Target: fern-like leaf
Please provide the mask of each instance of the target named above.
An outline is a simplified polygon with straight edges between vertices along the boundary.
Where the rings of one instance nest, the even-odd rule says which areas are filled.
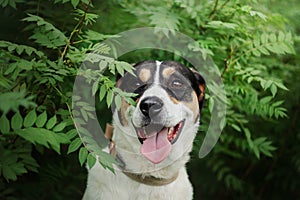
[[[42,18],[38,16],[30,14],[27,14],[30,16],[25,18],[24,17],[23,21],[32,22],[36,23],[37,27],[35,28],[34,33],[30,38],[35,40],[35,42],[43,46],[50,48],[56,48],[61,46],[66,45],[66,44],[68,40],[66,36],[60,30],[55,27],[50,23],[46,21]]]

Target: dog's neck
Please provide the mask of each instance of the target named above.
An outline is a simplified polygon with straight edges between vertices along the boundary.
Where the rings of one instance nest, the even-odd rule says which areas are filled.
[[[140,183],[147,185],[154,186],[161,186],[169,184],[176,180],[178,176],[179,172],[176,173],[173,177],[169,178],[159,178],[152,176],[144,176],[140,174],[131,173],[124,171],[123,173],[128,177],[133,180]]]
[[[115,147],[115,143],[112,139],[114,129],[112,125],[110,124],[106,124],[105,137],[110,141],[109,144],[109,151],[112,156],[120,163],[120,166],[119,167],[121,168],[123,173],[132,180],[146,185],[155,186],[161,186],[169,184],[176,180],[178,176],[179,172],[177,171],[172,177],[166,178],[161,178],[150,175],[146,175],[142,174],[128,172],[126,169],[126,165],[122,158],[119,156],[117,152]]]

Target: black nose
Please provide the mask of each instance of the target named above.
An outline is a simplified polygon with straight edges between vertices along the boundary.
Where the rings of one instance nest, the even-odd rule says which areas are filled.
[[[162,100],[160,98],[153,96],[155,97],[147,97],[142,100],[140,104],[140,109],[144,116],[148,117],[152,117],[155,116],[162,110],[163,104]]]

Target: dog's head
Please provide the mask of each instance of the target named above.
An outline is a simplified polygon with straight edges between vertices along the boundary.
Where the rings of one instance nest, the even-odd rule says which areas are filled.
[[[194,138],[198,128],[200,113],[204,101],[205,83],[204,79],[198,72],[194,71],[179,63],[172,61],[159,62],[157,61],[145,61],[135,65],[135,76],[127,72],[117,83],[117,87],[124,91],[138,94],[135,98],[136,106],[132,106],[122,99],[122,104],[119,110],[116,109],[114,115],[114,125],[117,130],[114,135],[114,139],[120,151],[126,151],[135,154],[136,158],[141,160],[143,159],[150,164],[160,164],[164,162],[173,162],[181,156],[186,155],[190,152]]]

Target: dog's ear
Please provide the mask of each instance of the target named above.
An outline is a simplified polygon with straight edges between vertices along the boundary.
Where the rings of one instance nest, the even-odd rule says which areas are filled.
[[[199,89],[197,93],[198,97],[200,111],[201,111],[204,103],[205,97],[205,91],[206,85],[205,80],[200,73],[195,70],[192,70],[193,73],[196,79],[196,82],[197,86]]]

